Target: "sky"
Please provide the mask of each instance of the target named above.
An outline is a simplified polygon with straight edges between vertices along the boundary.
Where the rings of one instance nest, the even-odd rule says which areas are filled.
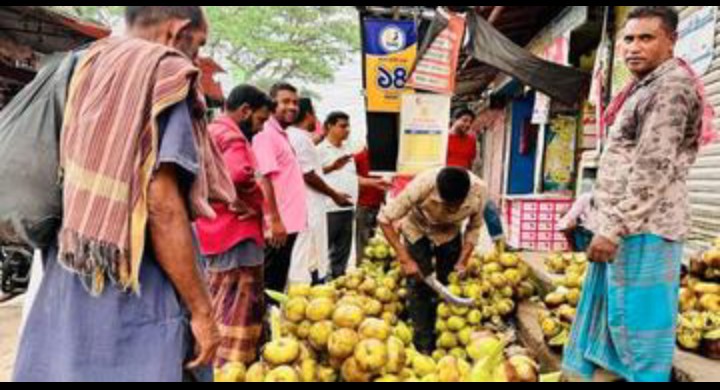
[[[341,67],[335,74],[335,80],[333,83],[321,85],[310,85],[307,87],[316,92],[322,99],[315,103],[316,108],[319,118],[323,119],[331,112],[337,110],[343,111],[347,113],[351,116],[351,146],[355,149],[361,149],[366,143],[365,138],[367,133],[365,111],[365,105],[363,95],[362,74],[361,55],[358,53],[354,60]]]

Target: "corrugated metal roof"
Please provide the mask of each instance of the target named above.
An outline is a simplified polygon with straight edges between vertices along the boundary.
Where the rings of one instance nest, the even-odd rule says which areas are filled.
[[[688,187],[690,195],[692,226],[690,241],[687,246],[688,253],[692,254],[704,249],[716,238],[720,236],[720,143],[716,143],[703,149],[689,175],[688,182]],[[708,101],[712,103],[716,110],[716,113],[720,114],[720,21],[716,27],[716,42],[715,57],[709,70],[702,78],[705,84]],[[677,6],[683,18],[688,16],[700,6]],[[716,118],[715,127],[720,129],[720,118]]]

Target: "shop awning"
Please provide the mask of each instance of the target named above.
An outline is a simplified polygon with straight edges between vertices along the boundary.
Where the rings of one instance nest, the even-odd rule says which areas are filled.
[[[541,60],[523,49],[537,33],[566,8],[566,6],[441,6],[459,12],[466,12],[469,22],[468,26],[476,46],[465,51],[461,58],[458,73],[455,101],[472,101],[478,99],[501,71],[561,101],[572,104],[576,103],[588,77],[575,69],[557,66]],[[388,17],[398,16],[419,18],[426,22],[420,25],[421,36],[426,42],[436,34],[443,30],[442,17],[434,11],[438,6],[357,6],[361,12]],[[427,45],[420,46],[420,54]]]
[[[207,97],[213,102],[217,104],[223,103],[225,99],[223,90],[221,84],[214,79],[215,75],[219,73],[225,73],[225,70],[211,58],[206,57],[198,59],[198,64],[202,73],[201,80],[202,87]]]
[[[19,44],[28,46],[38,52],[45,54],[69,50],[110,35],[112,31],[107,27],[73,18],[65,14],[48,9],[47,6],[0,6],[0,33],[8,37]]]
[[[519,80],[525,84],[546,94],[551,97],[569,105],[575,104],[581,100],[581,94],[589,79],[589,75],[574,68],[559,65],[543,60],[516,44],[496,30],[488,21],[476,14],[469,14],[468,19],[468,28],[470,36],[469,54],[477,60]]]

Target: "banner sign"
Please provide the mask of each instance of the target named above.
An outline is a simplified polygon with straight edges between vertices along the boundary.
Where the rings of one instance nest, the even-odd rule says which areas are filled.
[[[407,86],[409,76],[416,59],[418,39],[415,22],[404,20],[364,19],[365,36],[364,49],[365,57],[367,106],[368,112],[383,113],[399,113],[401,106],[401,95],[411,91]]]
[[[425,94],[409,94],[403,96],[402,101],[400,147],[398,166],[398,170],[400,174],[414,175],[431,169],[445,166],[447,161],[451,104],[451,99],[450,95]]]
[[[410,82],[411,87],[415,89],[442,94],[451,95],[455,92],[457,72],[460,52],[466,27],[466,19],[460,15],[453,14],[448,16],[448,26],[432,43],[419,60]]]

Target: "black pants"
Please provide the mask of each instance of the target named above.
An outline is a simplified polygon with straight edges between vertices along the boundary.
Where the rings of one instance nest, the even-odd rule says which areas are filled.
[[[418,351],[428,354],[435,350],[437,336],[434,331],[437,319],[437,307],[439,303],[439,296],[422,281],[417,279],[410,279],[408,283],[409,287],[409,300],[407,305],[410,319],[415,328],[415,345]],[[442,284],[448,285],[450,275],[454,270],[460,259],[462,248],[462,237],[459,236],[448,244],[437,247],[429,239],[424,238],[414,244],[408,244],[407,248],[412,258],[417,262],[422,274],[428,276],[434,273]]]
[[[373,238],[374,232],[377,227],[377,219],[379,212],[379,208],[374,208],[358,207],[356,218],[356,253],[358,264],[364,257],[364,252],[370,241]]]
[[[285,245],[279,248],[275,248],[268,246],[265,251],[265,287],[270,290],[282,293],[286,290],[293,249],[297,238],[298,234],[290,234]]]
[[[351,253],[353,240],[353,227],[355,216],[354,210],[328,213],[328,233],[329,255],[331,266],[331,275],[334,280],[345,275]]]

